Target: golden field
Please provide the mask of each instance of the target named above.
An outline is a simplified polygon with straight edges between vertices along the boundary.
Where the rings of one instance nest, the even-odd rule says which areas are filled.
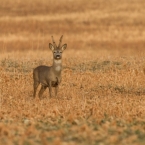
[[[23,1],[17,0],[11,0],[0,1],[0,72],[0,144],[29,145],[37,144],[68,145],[80,144],[85,145],[132,145],[145,144],[145,39],[145,21],[144,17],[145,9],[145,2],[142,0],[123,0],[119,1],[115,0],[89,0],[61,0],[58,2],[55,0],[45,0],[37,1],[27,0]],[[67,43],[68,47],[63,54],[63,65],[62,82],[59,88],[58,98],[49,99],[48,89],[44,94],[42,101],[39,98],[33,99],[33,85],[32,72],[35,67],[39,65],[52,65],[52,54],[48,47],[52,34],[57,43],[62,33],[64,36],[63,43]]]

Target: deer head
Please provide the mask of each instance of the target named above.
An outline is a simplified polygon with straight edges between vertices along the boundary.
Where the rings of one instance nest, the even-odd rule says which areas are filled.
[[[53,35],[52,38],[53,46],[50,42],[49,45],[49,47],[53,53],[53,58],[57,60],[61,59],[62,58],[62,54],[65,49],[67,48],[67,44],[64,44],[61,46],[63,35],[60,37],[59,44],[58,46],[57,46],[53,38]]]

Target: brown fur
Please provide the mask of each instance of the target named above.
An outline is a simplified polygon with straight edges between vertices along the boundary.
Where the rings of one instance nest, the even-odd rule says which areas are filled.
[[[51,98],[52,96],[52,87],[56,88],[55,89],[55,96],[57,96],[58,88],[59,85],[61,81],[62,62],[61,60],[62,58],[62,54],[63,50],[65,50],[67,46],[67,44],[64,44],[62,47],[61,44],[62,37],[60,38],[60,42],[58,46],[55,43],[52,36],[53,44],[53,46],[50,42],[49,47],[52,50],[53,54],[53,65],[51,66],[46,66],[42,65],[35,68],[33,72],[33,77],[34,83],[33,88],[34,86],[34,99],[36,96],[36,92],[39,85],[40,84],[41,84],[41,88],[39,92],[39,98],[41,98],[43,93],[46,89],[48,87],[49,89],[49,93]]]

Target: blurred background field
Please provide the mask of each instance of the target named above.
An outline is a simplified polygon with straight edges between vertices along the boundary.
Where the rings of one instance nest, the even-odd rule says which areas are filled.
[[[65,41],[69,44],[69,49],[95,49],[96,51],[99,49],[118,49],[121,51],[128,49],[135,49],[143,51],[145,43],[144,41],[145,35],[144,29],[145,23],[144,15],[145,11],[145,4],[143,0],[128,0],[127,2],[124,0],[119,1],[115,0],[111,0],[107,1],[103,0],[93,0],[89,1],[79,0],[80,1],[72,0],[62,0],[59,2],[55,0],[50,0],[48,1],[44,0],[38,1],[40,0],[28,0],[24,1],[16,0],[12,1],[7,0],[1,1],[0,12],[0,26],[1,30],[0,35],[0,47],[4,49],[12,50],[12,49],[16,50],[43,49],[48,49],[48,43],[51,39],[50,38],[51,35],[55,35],[56,41],[62,33],[65,37]]]
[[[107,0],[109,1],[101,0],[59,0],[61,1],[53,0],[27,0],[23,1],[19,0],[6,0],[4,1],[0,0],[0,95],[0,143],[3,144],[27,145],[36,144],[51,144],[64,145],[68,144],[73,145],[77,144],[108,145],[108,144],[115,145],[123,145],[145,144],[145,127],[145,55],[145,1],[141,0]],[[63,66],[62,81],[59,91],[58,98],[46,99],[49,97],[48,90],[44,93],[42,100],[36,99],[34,100],[32,96],[33,92],[32,70],[39,65],[52,65],[52,54],[48,47],[52,34],[57,44],[62,33],[64,35],[63,42],[68,44],[68,47],[63,54]]]

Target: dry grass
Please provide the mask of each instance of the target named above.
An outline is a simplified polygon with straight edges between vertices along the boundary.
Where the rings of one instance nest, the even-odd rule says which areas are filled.
[[[0,36],[0,107],[0,144],[18,144],[22,145],[41,144],[71,144],[69,145],[77,144],[108,145],[106,144],[122,145],[145,144],[145,126],[145,60],[144,56],[145,52],[144,45],[145,47],[145,27],[144,12],[145,2],[141,0],[126,1],[122,0],[120,2],[116,0],[102,1],[91,0],[91,1],[62,0],[59,2],[50,0],[48,1],[44,0],[38,1],[26,0],[25,2],[17,0],[12,1],[11,0],[1,1],[0,22],[1,31]],[[44,93],[42,100],[32,98],[33,88],[32,72],[33,68],[41,64],[45,64],[51,65],[52,61],[52,54],[48,48],[48,44],[51,40],[51,35],[53,35],[57,41],[62,33],[65,36],[63,42],[68,44],[68,48],[63,55],[63,64],[64,68],[62,76],[63,79],[59,91],[58,98],[46,99],[49,97],[48,90]]]
[[[0,76],[1,80],[1,110],[0,114],[1,120],[1,142],[7,144],[9,138],[9,144],[45,144],[49,143],[56,144],[62,144],[66,143],[75,144],[87,144],[91,142],[91,144],[98,144],[102,143],[107,144],[120,144],[124,143],[129,144],[136,144],[144,142],[145,112],[144,108],[145,102],[144,93],[145,95],[144,66],[145,61],[143,56],[134,56],[122,57],[118,56],[114,58],[114,55],[108,56],[108,52],[104,52],[105,55],[89,50],[86,55],[84,51],[79,50],[75,56],[69,57],[76,52],[72,50],[67,50],[64,54],[63,62],[64,66],[63,75],[63,80],[60,87],[58,98],[48,99],[48,91],[45,92],[43,100],[38,99],[34,100],[32,98],[33,90],[32,73],[32,69],[39,64],[51,64],[51,53],[47,51],[38,51],[18,52],[17,53],[11,52],[9,57],[4,57],[1,61],[1,72]],[[8,55],[7,51],[2,57]]]

